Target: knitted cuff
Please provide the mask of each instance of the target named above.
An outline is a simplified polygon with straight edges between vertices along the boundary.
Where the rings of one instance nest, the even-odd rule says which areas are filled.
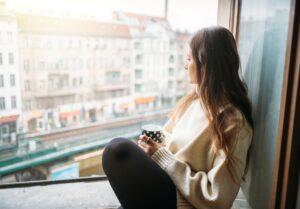
[[[176,158],[173,153],[172,153],[164,147],[160,147],[151,157],[159,166],[165,170],[172,162],[176,160]]]

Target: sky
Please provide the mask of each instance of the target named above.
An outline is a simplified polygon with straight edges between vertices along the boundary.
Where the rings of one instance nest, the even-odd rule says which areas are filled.
[[[28,11],[52,11],[56,13],[69,13],[77,15],[81,14],[89,16],[94,16],[102,20],[110,20],[112,11],[123,11],[156,16],[164,16],[165,6],[165,0],[5,0],[7,6],[12,9]],[[169,0],[168,5],[168,19],[173,29],[188,30],[189,32],[193,32],[203,27],[214,25],[217,23],[217,14],[218,0]]]

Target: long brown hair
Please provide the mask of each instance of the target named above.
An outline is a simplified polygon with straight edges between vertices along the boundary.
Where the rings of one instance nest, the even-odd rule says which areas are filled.
[[[240,65],[240,61],[235,40],[231,32],[227,29],[223,27],[208,27],[200,30],[195,33],[191,39],[189,45],[192,55],[197,67],[197,81],[196,88],[192,89],[187,95],[180,99],[175,107],[168,116],[174,121],[178,119],[193,100],[198,99],[206,114],[214,137],[213,146],[215,153],[222,148],[226,156],[226,162],[229,167],[229,171],[234,181],[232,165],[235,160],[232,155],[233,148],[236,143],[235,137],[240,126],[235,128],[230,131],[224,131],[234,122],[236,110],[239,110],[244,119],[248,122],[254,131],[254,124],[252,116],[252,110],[251,103],[248,96],[246,83],[241,79],[239,73]],[[245,177],[248,170],[251,148],[251,144],[247,154],[245,171],[241,179],[245,181]],[[228,103],[232,105],[228,106],[234,108],[226,108]]]

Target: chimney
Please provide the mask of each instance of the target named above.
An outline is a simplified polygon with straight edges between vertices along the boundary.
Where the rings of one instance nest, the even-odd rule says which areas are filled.
[[[168,9],[168,0],[165,0],[165,18],[167,21]]]

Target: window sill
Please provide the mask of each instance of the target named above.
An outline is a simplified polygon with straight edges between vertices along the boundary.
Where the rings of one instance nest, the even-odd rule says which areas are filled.
[[[2,189],[0,189],[1,203],[1,208],[6,209],[12,209],[16,208],[21,209],[30,209],[34,208],[45,209],[53,208],[58,209],[64,208],[81,209],[109,209],[118,208],[120,204],[111,187],[108,181],[105,177],[99,177],[97,178],[92,178],[56,181],[52,182],[48,181],[26,183],[20,184],[10,185],[6,186],[2,185]]]

